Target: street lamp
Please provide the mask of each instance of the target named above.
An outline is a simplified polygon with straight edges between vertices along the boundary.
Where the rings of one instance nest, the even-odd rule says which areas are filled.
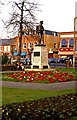
[[[74,20],[74,48],[73,61],[73,68],[75,68],[75,58],[76,46],[75,34],[76,32],[75,27],[76,29],[76,21],[77,17],[75,17]]]

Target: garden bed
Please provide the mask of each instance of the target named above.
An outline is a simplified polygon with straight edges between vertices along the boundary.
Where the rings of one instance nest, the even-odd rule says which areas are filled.
[[[2,107],[2,120],[11,120],[9,119],[13,120],[17,119],[15,120],[65,120],[69,119],[70,120],[71,117],[77,116],[77,93],[74,94],[68,94],[60,96],[55,97],[51,97],[40,99],[35,101],[31,101],[19,103],[14,103],[3,106]]]
[[[52,71],[30,71],[20,72],[10,73],[2,74],[2,80],[9,81],[16,81],[19,82],[17,81],[26,82],[41,83],[51,83],[60,82],[64,82],[76,80],[75,75],[71,73],[58,71],[59,70],[56,70]]]

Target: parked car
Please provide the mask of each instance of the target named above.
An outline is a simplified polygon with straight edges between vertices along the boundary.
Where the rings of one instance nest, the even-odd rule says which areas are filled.
[[[49,65],[51,63],[65,63],[66,61],[66,59],[64,58],[49,58],[48,61]]]
[[[66,63],[66,58],[60,58],[60,63]]]
[[[24,58],[19,61],[25,65],[29,65],[30,63],[30,58]]]
[[[48,61],[48,63],[54,63],[54,58],[49,58]]]

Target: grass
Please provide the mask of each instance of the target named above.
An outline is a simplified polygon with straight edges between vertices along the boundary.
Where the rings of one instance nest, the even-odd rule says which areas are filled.
[[[76,69],[74,68],[55,68],[61,71],[65,71],[69,73],[72,72],[73,73],[77,72],[77,67]]]
[[[72,68],[56,68],[56,70],[58,70],[62,72],[66,72],[70,74],[71,72],[73,76],[74,75],[77,80],[77,67],[76,69]]]
[[[77,116],[75,117],[73,117],[67,120],[77,120]]]
[[[77,92],[77,90],[73,89],[64,90],[58,91],[53,91],[39,90],[26,89],[22,88],[13,88],[3,87],[2,90],[2,105],[5,105],[11,103],[17,103],[25,101],[36,100],[42,98],[54,96],[60,95],[73,93]]]
[[[0,106],[2,106],[2,87],[0,87]]]

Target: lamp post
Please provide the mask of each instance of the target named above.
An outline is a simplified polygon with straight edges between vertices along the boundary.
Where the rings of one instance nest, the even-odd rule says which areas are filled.
[[[76,32],[75,27],[76,29],[76,21],[77,17],[75,17],[74,20],[74,48],[73,61],[73,68],[75,68],[75,58],[76,46],[75,34]]]

